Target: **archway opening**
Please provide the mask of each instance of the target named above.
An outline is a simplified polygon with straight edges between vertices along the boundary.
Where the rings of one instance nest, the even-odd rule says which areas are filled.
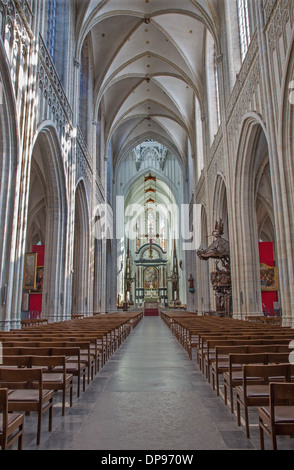
[[[81,180],[77,187],[75,197],[75,214],[74,237],[73,270],[72,314],[86,314],[89,310],[89,306],[91,302],[89,296],[89,219],[86,193],[84,184]]]
[[[26,310],[29,316],[41,316],[50,320],[63,318],[67,286],[65,259],[67,224],[67,205],[65,191],[65,184],[61,153],[58,143],[58,139],[54,129],[50,127],[44,127],[39,133],[35,142],[32,154],[30,177],[30,186],[28,200],[28,218],[23,288],[26,295]]]
[[[165,307],[173,304],[186,305],[186,269],[184,260],[185,254],[183,249],[181,223],[181,214],[184,197],[184,185],[183,172],[178,160],[174,154],[163,145],[151,139],[144,141],[127,154],[121,164],[118,174],[117,189],[119,195],[124,197],[124,235],[118,242],[117,258],[118,262],[118,295],[120,302],[131,305],[142,306],[147,302],[158,302]],[[177,276],[176,283],[173,283],[173,276]]]
[[[273,283],[269,286],[265,285],[274,272],[277,273],[276,264],[276,241],[274,223],[274,210],[272,188],[272,181],[269,158],[269,152],[266,134],[261,124],[251,117],[244,124],[239,153],[239,161],[237,167],[237,176],[235,186],[237,191],[235,199],[238,228],[235,227],[239,236],[234,246],[230,248],[234,251],[234,264],[240,272],[235,274],[239,287],[239,295],[234,297],[239,299],[239,304],[235,304],[234,312],[244,311],[246,315],[253,313],[272,312],[278,308],[279,291],[278,284],[272,277]]]

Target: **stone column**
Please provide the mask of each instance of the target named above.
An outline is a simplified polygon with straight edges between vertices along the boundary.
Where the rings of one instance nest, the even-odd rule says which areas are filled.
[[[259,49],[263,52],[260,56],[262,80],[264,84],[263,91],[269,140],[269,158],[271,170],[276,236],[276,241],[278,258],[277,262],[279,274],[280,288],[280,301],[282,309],[283,325],[293,327],[294,323],[294,316],[293,312],[294,306],[294,273],[293,266],[294,262],[293,249],[293,236],[289,222],[293,217],[293,206],[291,210],[290,196],[289,191],[292,191],[293,187],[288,187],[286,179],[289,173],[285,160],[286,152],[284,148],[279,147],[276,130],[276,120],[272,90],[272,85],[271,68],[269,64],[271,51],[264,30],[265,26],[264,13],[262,7],[258,2],[254,2],[257,21],[258,39]],[[274,90],[275,93],[280,93],[280,90]],[[284,101],[281,102],[283,107]]]

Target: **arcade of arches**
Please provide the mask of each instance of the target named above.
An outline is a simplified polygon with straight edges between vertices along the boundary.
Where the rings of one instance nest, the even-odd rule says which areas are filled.
[[[165,308],[179,308],[198,313],[218,313],[240,319],[265,312],[282,316],[283,325],[294,327],[294,202],[293,194],[294,112],[294,0],[168,0],[18,0],[0,0],[0,257],[0,330],[18,328],[22,319],[40,316],[52,322],[70,319],[75,313],[87,316],[143,307],[146,302],[157,302]],[[216,262],[211,256],[217,249],[225,255]],[[217,289],[212,281],[216,276],[225,289]]]

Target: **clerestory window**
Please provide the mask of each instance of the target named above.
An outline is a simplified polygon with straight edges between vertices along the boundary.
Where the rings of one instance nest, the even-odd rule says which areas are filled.
[[[250,26],[249,13],[248,0],[237,0],[238,8],[239,29],[240,35],[241,55],[242,61],[243,61],[246,55],[251,39]]]
[[[56,32],[56,16],[57,4],[57,0],[48,0],[47,31],[47,47],[53,61],[55,60],[55,52]]]
[[[217,122],[219,127],[221,123],[221,119],[220,100],[219,81],[218,69],[217,62],[217,58],[215,53],[214,55],[214,74],[215,82],[216,98],[217,116]]]

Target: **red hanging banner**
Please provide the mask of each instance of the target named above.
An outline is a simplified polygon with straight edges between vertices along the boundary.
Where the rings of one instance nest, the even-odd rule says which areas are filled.
[[[271,313],[274,309],[274,303],[278,301],[278,297],[277,293],[279,289],[277,269],[275,265],[274,255],[273,244],[272,242],[260,242],[259,245],[260,269],[260,276],[262,296],[263,310],[267,313]]]
[[[32,292],[30,295],[29,305],[29,309],[32,317],[40,317],[42,310],[42,303],[43,297],[42,299],[43,281],[44,266],[45,256],[45,245],[34,245],[32,248],[32,252],[37,253],[37,262],[36,285],[36,292]]]

